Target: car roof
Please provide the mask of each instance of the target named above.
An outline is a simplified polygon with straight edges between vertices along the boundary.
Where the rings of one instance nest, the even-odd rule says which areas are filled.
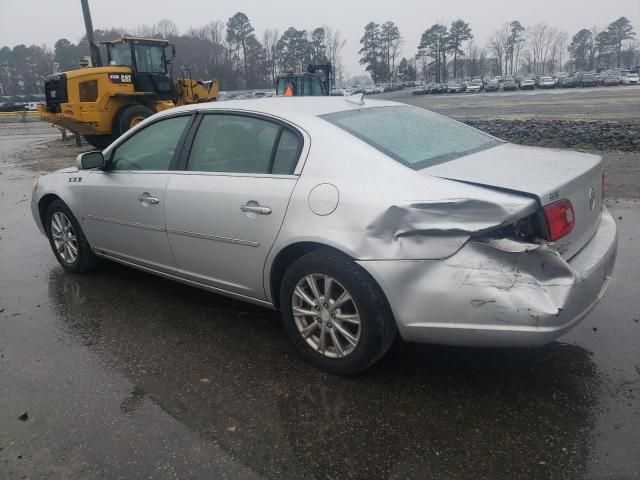
[[[172,114],[182,111],[191,111],[195,110],[202,111],[230,110],[260,113],[285,118],[295,115],[319,116],[331,113],[368,108],[390,106],[407,106],[401,103],[386,101],[365,99],[363,104],[358,104],[361,95],[354,95],[352,101],[347,101],[347,97],[279,97],[231,100],[219,102],[208,102],[173,108],[163,111],[163,113]]]

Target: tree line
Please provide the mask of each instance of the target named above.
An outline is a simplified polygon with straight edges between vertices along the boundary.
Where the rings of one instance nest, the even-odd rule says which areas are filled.
[[[272,88],[276,74],[294,67],[297,71],[305,70],[309,64],[319,64],[332,63],[337,81],[343,80],[342,51],[346,43],[340,31],[327,26],[321,26],[311,30],[307,30],[290,27],[281,33],[277,30],[266,28],[259,37],[246,14],[238,12],[226,21],[213,21],[201,27],[191,27],[181,34],[173,21],[165,19],[152,26],[142,25],[130,31],[116,28],[97,29],[94,33],[97,42],[116,39],[125,34],[154,38],[164,38],[176,46],[176,56],[171,63],[176,77],[182,74],[183,69],[189,69],[193,79],[217,79],[224,90],[263,88]],[[31,45],[18,45],[13,48],[6,46],[0,48],[0,95],[4,96],[43,92],[46,76],[52,73],[77,69],[84,57],[88,55],[88,43],[85,36],[76,44],[65,38],[56,41],[52,51],[45,46]],[[106,50],[101,46],[101,54],[106,60]]]
[[[621,17],[604,28],[583,28],[570,38],[567,33],[543,23],[525,27],[517,20],[502,24],[483,46],[476,43],[469,23],[459,18],[448,25],[436,23],[422,33],[415,55],[400,57],[406,42],[397,25],[391,21],[366,23],[360,42],[360,62],[375,84],[419,79],[440,82],[453,78],[550,72],[561,70],[580,71],[617,67],[633,68],[640,63],[639,45],[632,26],[627,17]],[[292,68],[300,72],[310,64],[332,63],[338,84],[346,80],[342,60],[342,52],[346,42],[339,30],[324,25],[308,30],[290,27],[282,32],[268,28],[258,35],[246,14],[238,12],[225,22],[219,20],[180,32],[173,21],[165,19],[153,25],[142,25],[130,31],[113,28],[95,31],[96,41],[114,40],[124,34],[163,38],[176,45],[177,54],[172,63],[174,74],[181,75],[183,69],[189,68],[194,79],[217,79],[224,90],[260,88],[271,88],[277,73]],[[55,42],[53,49],[37,45],[0,48],[0,95],[4,96],[43,92],[46,76],[54,72],[76,69],[89,50],[86,37],[75,43],[63,37]]]
[[[360,61],[375,83],[412,80],[419,78],[429,81],[444,82],[451,78],[478,77],[489,75],[515,75],[521,73],[541,73],[565,70],[580,71],[620,67],[633,68],[640,63],[640,54],[632,25],[626,17],[620,17],[602,30],[596,28],[579,30],[569,41],[568,34],[544,23],[526,27],[516,20],[502,24],[491,36],[485,47],[475,44],[471,26],[461,18],[448,25],[437,23],[425,30],[417,47],[417,52],[413,57],[400,59],[395,67],[403,37],[393,22],[378,23],[370,22],[364,28],[364,34],[360,40]]]

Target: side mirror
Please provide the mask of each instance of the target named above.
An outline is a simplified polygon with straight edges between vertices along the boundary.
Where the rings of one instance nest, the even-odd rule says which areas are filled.
[[[80,169],[88,169],[103,168],[105,165],[105,159],[101,151],[93,151],[84,153],[78,155],[76,159],[76,166]]]

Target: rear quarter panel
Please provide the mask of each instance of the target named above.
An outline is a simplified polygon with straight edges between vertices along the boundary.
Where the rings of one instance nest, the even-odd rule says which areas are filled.
[[[276,255],[289,245],[300,242],[315,242],[331,246],[358,260],[442,259],[450,256],[464,245],[473,231],[502,223],[507,218],[535,208],[535,203],[532,199],[441,179],[422,174],[398,163],[355,137],[321,119],[314,119],[306,128],[311,138],[311,147],[304,168],[293,192],[283,225],[265,265],[265,285],[269,285],[269,272]],[[331,214],[317,215],[310,208],[309,197],[314,187],[321,184],[331,184],[339,191],[338,205]],[[469,211],[450,216],[441,214],[447,211],[447,200],[480,201],[471,205]]]

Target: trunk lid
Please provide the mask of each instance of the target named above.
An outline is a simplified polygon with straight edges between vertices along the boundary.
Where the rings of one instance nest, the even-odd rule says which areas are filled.
[[[569,234],[561,238],[554,244],[563,257],[570,258],[578,252],[590,239],[598,227],[603,199],[602,184],[602,160],[599,156],[571,151],[533,147],[527,147],[506,143],[496,147],[426,168],[422,172],[433,176],[520,193],[535,197],[543,207],[563,199],[570,199],[575,215],[575,226]]]

